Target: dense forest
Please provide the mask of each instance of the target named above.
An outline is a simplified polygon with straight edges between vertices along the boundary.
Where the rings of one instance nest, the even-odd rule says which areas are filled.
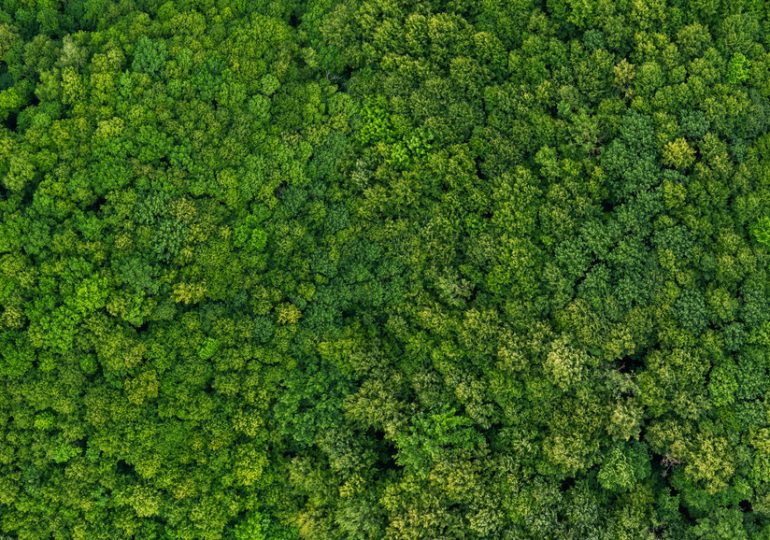
[[[209,539],[257,540],[396,539],[752,540],[770,539],[770,3],[753,0],[0,0],[0,537],[26,540]]]

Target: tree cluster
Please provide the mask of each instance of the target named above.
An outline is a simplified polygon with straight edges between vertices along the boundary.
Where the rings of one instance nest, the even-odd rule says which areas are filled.
[[[0,0],[0,535],[26,540],[198,539],[271,540],[375,539],[756,540],[770,538],[770,4],[755,0]]]

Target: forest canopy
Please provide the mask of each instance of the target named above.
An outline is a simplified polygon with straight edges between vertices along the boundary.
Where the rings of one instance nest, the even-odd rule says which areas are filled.
[[[426,539],[760,540],[770,538],[770,3],[758,0],[0,0],[0,537],[26,540],[203,539],[259,540]]]

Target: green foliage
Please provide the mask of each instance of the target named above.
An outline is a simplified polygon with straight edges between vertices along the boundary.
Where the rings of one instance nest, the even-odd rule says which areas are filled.
[[[9,0],[0,3],[0,491],[0,537],[27,539],[600,539],[760,539],[770,535],[770,156],[770,58],[766,36],[770,5],[760,1],[427,0],[197,1]]]
[[[750,76],[750,61],[740,52],[733,55],[730,59],[727,66],[727,81],[731,84],[737,85],[746,82]]]
[[[203,344],[198,351],[198,355],[200,359],[204,360],[208,360],[212,358],[218,351],[220,347],[220,343],[216,339],[210,338],[206,338]]]
[[[160,72],[166,62],[167,52],[165,42],[151,39],[146,36],[141,36],[138,40],[135,47],[133,60],[131,66],[132,70],[138,72],[152,75]]]
[[[233,530],[235,540],[292,540],[298,538],[295,532],[290,528],[277,525],[267,516],[255,512],[250,514],[236,525]]]
[[[757,242],[770,249],[770,217],[764,217],[754,224],[752,231],[755,238]]]
[[[651,471],[649,454],[644,444],[616,445],[608,454],[596,477],[602,487],[610,491],[628,491],[649,477]]]
[[[361,111],[361,120],[362,124],[357,133],[358,140],[362,144],[375,143],[383,141],[390,142],[396,134],[389,117],[387,107],[383,99],[376,99],[378,100],[364,106]]]

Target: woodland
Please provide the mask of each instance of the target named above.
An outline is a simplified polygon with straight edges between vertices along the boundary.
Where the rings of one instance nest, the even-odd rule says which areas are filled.
[[[749,0],[0,0],[0,538],[26,540],[482,540],[770,540],[770,2]]]

